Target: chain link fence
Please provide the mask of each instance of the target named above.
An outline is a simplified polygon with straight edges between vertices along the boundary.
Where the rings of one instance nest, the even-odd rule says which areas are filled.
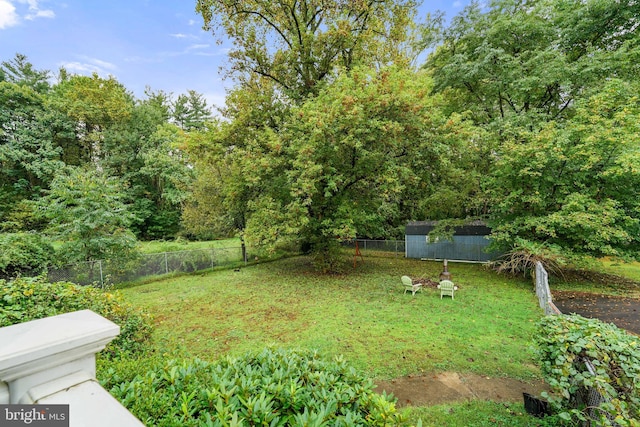
[[[405,240],[379,240],[355,239],[355,240],[344,242],[343,247],[355,249],[357,244],[357,246],[363,256],[376,256],[374,255],[383,256],[398,256],[405,257]]]
[[[193,272],[221,267],[233,267],[244,263],[242,247],[237,247],[202,249],[146,254],[141,255],[134,259],[129,261],[100,260],[74,264],[48,270],[47,277],[50,282],[66,281],[82,285],[95,285],[101,287],[146,279],[169,274]]]

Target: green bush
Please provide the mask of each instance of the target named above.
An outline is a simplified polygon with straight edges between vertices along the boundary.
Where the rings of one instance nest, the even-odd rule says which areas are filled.
[[[0,327],[79,310],[89,309],[112,321],[120,326],[120,335],[106,347],[103,353],[107,355],[133,354],[143,350],[151,332],[151,324],[150,317],[142,311],[124,302],[120,294],[108,293],[93,287],[83,287],[67,282],[48,283],[40,278],[29,279],[19,278],[11,281],[0,280]]]
[[[55,254],[53,247],[48,239],[39,234],[33,233],[5,233],[0,235],[0,277],[11,278],[20,275],[35,276],[41,273],[48,265],[52,264]]]
[[[604,323],[596,319],[587,319],[578,315],[569,316],[547,316],[541,322],[537,340],[543,373],[552,393],[547,397],[562,418],[569,422],[592,420],[591,426],[640,426],[640,345],[640,337],[631,335],[611,324]],[[586,405],[588,389],[594,389],[604,398],[602,403],[590,407]],[[590,360],[596,372],[592,374],[587,367],[586,360]]]
[[[239,358],[228,357],[215,363],[206,362],[198,359],[188,362],[169,361],[132,378],[130,369],[117,370],[111,367],[103,374],[103,385],[135,415],[147,425],[166,426],[246,426],[253,425],[276,426],[397,426],[401,421],[394,404],[388,396],[373,393],[373,384],[358,373],[341,358],[327,360],[310,351],[291,351],[267,349],[259,353],[248,354]]]

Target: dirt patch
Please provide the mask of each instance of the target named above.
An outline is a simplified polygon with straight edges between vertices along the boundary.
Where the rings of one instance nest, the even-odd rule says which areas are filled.
[[[459,374],[451,372],[447,372],[426,376],[410,376],[388,381],[381,381],[377,382],[376,392],[380,393],[384,391],[388,394],[392,393],[397,399],[397,407],[412,406],[426,406],[477,399],[497,401],[523,401],[523,391],[536,396],[549,389],[543,381],[537,381],[529,383],[513,379],[485,377],[473,374]]]
[[[568,314],[575,313],[588,318],[596,318],[606,322],[612,323],[619,327],[640,336],[640,299],[612,296],[582,292],[564,291],[553,291],[554,303],[562,313]]]

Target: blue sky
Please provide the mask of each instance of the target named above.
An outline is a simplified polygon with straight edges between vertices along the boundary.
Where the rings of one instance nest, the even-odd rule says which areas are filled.
[[[145,86],[177,95],[191,89],[203,94],[210,104],[223,105],[226,88],[232,85],[231,81],[223,81],[219,68],[226,63],[226,54],[231,44],[218,45],[213,35],[202,30],[202,18],[194,12],[196,0],[0,0],[0,61],[11,60],[17,52],[26,55],[35,68],[51,70],[55,75],[62,65],[71,73],[90,75],[93,71],[104,77],[112,75],[138,98],[143,98]],[[425,0],[420,13],[438,10],[444,11],[449,19],[459,12],[470,0],[446,1],[431,1]]]

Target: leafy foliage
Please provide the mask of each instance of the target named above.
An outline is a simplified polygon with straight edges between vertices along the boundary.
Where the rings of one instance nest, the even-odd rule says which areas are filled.
[[[15,204],[21,200],[40,197],[42,188],[46,188],[56,172],[62,165],[60,159],[62,150],[53,143],[53,134],[51,128],[51,114],[47,113],[43,96],[27,85],[0,81],[0,220],[5,220],[7,215],[14,211]]]
[[[296,103],[316,95],[326,82],[342,70],[349,70],[357,66],[386,65],[403,61],[407,53],[398,48],[405,45],[416,5],[414,0],[386,0],[370,2],[335,0],[328,1],[306,0],[293,2],[286,0],[198,0],[196,10],[203,18],[205,29],[224,32],[234,43],[234,50],[229,54],[231,66],[230,73],[235,73],[243,83],[254,75],[263,76],[276,84],[279,91]]]
[[[548,316],[539,323],[540,332],[536,338],[544,376],[552,391],[549,400],[565,419],[584,420],[590,418],[599,426],[640,426],[640,384],[637,380],[640,374],[640,342],[636,336],[631,335],[611,324],[607,324],[595,319],[587,319],[577,315],[569,316]],[[587,407],[594,402],[581,401],[576,397],[581,394],[586,401],[587,391],[591,388],[595,389],[604,399],[593,407]],[[586,366],[586,359],[591,361],[595,369],[593,374]]]
[[[494,0],[485,8],[473,1],[443,32],[441,43],[429,58],[425,67],[433,73],[435,90],[444,95],[447,111],[467,111],[476,124],[486,131],[477,167],[486,168],[490,173],[480,176],[484,193],[478,195],[489,205],[488,214],[493,221],[494,239],[504,251],[512,248],[518,239],[545,246],[547,252],[559,248],[570,258],[585,256],[638,256],[637,189],[638,174],[637,143],[638,135],[637,60],[640,50],[640,37],[637,31],[640,6],[634,1],[589,0],[582,2],[539,0],[530,1]]]
[[[0,235],[0,276],[10,278],[19,275],[35,276],[43,272],[43,270],[53,263],[55,259],[54,249],[49,240],[44,235],[33,233],[5,233]]]
[[[178,362],[173,359],[135,378],[125,378],[113,368],[104,373],[103,385],[135,415],[147,424],[162,426],[176,425],[189,426],[233,426],[256,425],[283,426],[289,425],[378,426],[396,425],[401,420],[389,396],[374,394],[372,382],[358,373],[342,359],[327,360],[310,351],[267,350],[237,358],[227,357],[214,364],[200,360]]]
[[[76,75],[70,76],[62,80],[53,90],[50,100],[51,107],[65,114],[76,122],[75,134],[73,143],[77,159],[67,158],[66,164],[80,165],[89,163],[99,167],[100,160],[106,153],[102,146],[102,133],[111,126],[129,118],[134,104],[131,96],[121,84],[114,78],[103,79],[94,73],[91,77]]]
[[[494,239],[499,243],[513,242],[517,236],[526,240],[542,242],[549,248],[557,246],[570,255],[579,254],[594,256],[638,256],[640,221],[639,196],[640,174],[637,168],[640,160],[636,142],[640,136],[637,126],[640,115],[640,105],[633,85],[611,79],[603,89],[587,99],[578,102],[572,120],[563,125],[551,121],[539,132],[527,135],[525,140],[512,140],[506,143],[493,175],[493,182],[496,204],[493,208],[494,222]]]
[[[0,327],[79,310],[89,309],[120,325],[120,335],[107,346],[105,354],[112,355],[134,354],[144,350],[151,333],[151,323],[149,315],[125,302],[119,294],[108,293],[92,287],[83,287],[70,283],[63,282],[49,283],[40,278],[25,279],[20,278],[10,281],[0,280]]]
[[[50,231],[63,241],[61,252],[65,253],[68,261],[85,261],[103,259],[128,259],[135,255],[136,239],[129,227],[133,218],[124,202],[120,184],[116,179],[107,177],[94,170],[84,170],[77,168],[68,168],[65,172],[56,176],[46,197],[42,198],[40,204],[45,216],[51,220]]]
[[[223,126],[212,149],[215,154],[210,164],[220,176],[216,181],[222,190],[210,196],[214,201],[222,199],[229,215],[238,215],[233,223],[243,226],[247,242],[273,245],[280,240],[297,239],[310,246],[316,257],[316,264],[321,270],[332,271],[336,268],[338,243],[360,235],[381,236],[417,209],[417,204],[407,200],[418,189],[423,193],[435,191],[438,180],[443,180],[458,170],[451,158],[465,156],[465,139],[470,133],[461,117],[443,117],[438,107],[438,99],[429,96],[430,80],[425,74],[391,67],[383,70],[355,69],[348,75],[342,75],[317,95],[282,116],[279,133],[266,126],[251,133],[247,139],[230,146],[231,141],[224,140],[228,128]],[[233,176],[233,182],[228,181],[227,175]]]

